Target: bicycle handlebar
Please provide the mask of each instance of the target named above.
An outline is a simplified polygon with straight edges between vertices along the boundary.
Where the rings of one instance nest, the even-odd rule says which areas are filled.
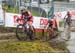
[[[23,19],[17,19],[16,21],[18,22],[20,20],[25,20]]]

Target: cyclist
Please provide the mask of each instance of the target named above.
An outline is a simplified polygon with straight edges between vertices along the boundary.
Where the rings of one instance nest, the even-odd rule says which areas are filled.
[[[68,26],[66,30],[67,32],[66,35],[67,33],[67,37],[68,39],[66,41],[70,39],[70,26],[72,21],[71,16],[69,10],[64,18],[65,19],[64,24],[65,24],[64,27],[65,28],[67,24]]]
[[[49,38],[52,38],[53,36],[53,32],[54,34],[53,29],[53,21],[49,19],[48,22],[47,30],[48,32]]]
[[[68,24],[66,25],[70,26],[72,19],[71,21],[71,16],[69,11],[68,10],[67,14],[64,19],[66,19],[65,22],[66,22],[65,25]]]
[[[23,21],[26,22],[29,26],[29,27],[33,32],[32,22],[33,24],[33,17],[29,10],[28,11],[25,7],[21,7],[21,18],[25,20]]]
[[[48,20],[48,26],[52,28],[53,24],[53,21],[52,20]]]

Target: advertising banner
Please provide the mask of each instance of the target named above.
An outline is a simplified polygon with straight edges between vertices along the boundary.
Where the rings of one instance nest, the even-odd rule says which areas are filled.
[[[6,27],[16,27],[18,23],[19,24],[22,24],[22,21],[17,22],[17,19],[22,17],[20,15],[20,14],[7,13],[6,12],[5,24]],[[34,16],[33,19],[33,26],[36,28],[40,29],[45,28],[43,27],[49,23],[47,23],[48,19],[46,18],[39,17],[41,18],[37,17]]]
[[[23,22],[21,21],[20,21],[17,23],[16,19],[17,21],[17,19],[22,17],[21,16],[20,14],[9,13],[6,13],[5,20],[5,27],[16,27],[18,23],[19,23],[19,24]],[[46,25],[47,27],[48,22],[48,18],[40,17],[38,17],[34,16],[33,19],[33,26],[38,29],[43,29]],[[56,20],[58,29],[60,30],[64,30],[64,17],[66,16],[67,12],[68,11],[65,11],[61,12],[56,12],[55,15],[54,19]],[[72,17],[72,19],[75,19],[75,10],[71,10],[73,11],[70,11],[70,13]],[[53,26],[54,26],[54,25],[53,24]]]

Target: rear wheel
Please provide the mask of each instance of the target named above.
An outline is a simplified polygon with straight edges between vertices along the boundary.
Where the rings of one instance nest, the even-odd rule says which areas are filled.
[[[18,40],[22,40],[23,41],[27,39],[27,31],[26,31],[24,26],[21,24],[17,26],[16,31],[16,38],[17,36]]]

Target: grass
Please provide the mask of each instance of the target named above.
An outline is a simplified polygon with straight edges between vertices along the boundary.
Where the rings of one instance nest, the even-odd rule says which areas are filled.
[[[15,8],[11,7],[10,9],[7,9],[7,12],[14,13],[19,13],[19,10]]]
[[[32,15],[35,16],[40,16],[40,13],[36,12],[38,11],[32,10]]]
[[[59,48],[54,48],[51,46],[46,42],[35,41],[33,42],[28,42],[24,41],[26,42],[22,42],[18,41],[20,42],[11,42],[0,44],[0,53],[61,53],[62,50],[58,49]]]

